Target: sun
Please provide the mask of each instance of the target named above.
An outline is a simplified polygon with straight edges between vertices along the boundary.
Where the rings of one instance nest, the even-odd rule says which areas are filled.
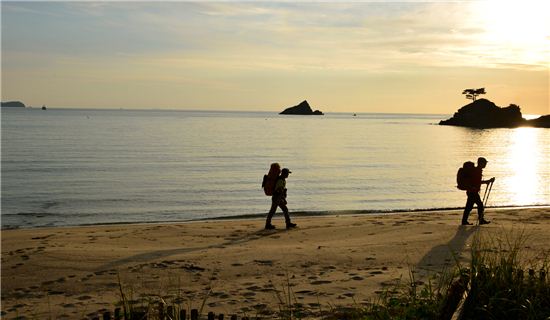
[[[489,0],[480,2],[480,13],[483,18],[484,27],[489,36],[493,37],[499,41],[506,41],[523,44],[542,41],[550,35],[550,25],[548,21],[550,18],[550,2],[544,0],[540,1],[532,0],[523,0],[519,1],[515,0]]]
[[[482,41],[486,44],[497,46],[502,50],[500,53],[502,58],[507,58],[515,61],[519,63],[544,63],[548,64],[550,49],[550,1],[544,0],[489,0],[485,1],[474,2],[476,19],[483,31]]]

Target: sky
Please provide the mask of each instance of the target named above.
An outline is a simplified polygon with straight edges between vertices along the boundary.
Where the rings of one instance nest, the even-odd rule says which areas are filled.
[[[82,2],[1,2],[1,77],[2,101],[19,100],[27,105],[72,108],[180,109],[207,110],[279,111],[307,100],[313,108],[328,112],[373,112],[450,114],[469,102],[462,93],[463,89],[486,87],[487,94],[483,96],[500,106],[519,105],[524,114],[550,114],[550,0],[473,0],[469,1],[435,1],[275,2],[271,1],[129,2]]]

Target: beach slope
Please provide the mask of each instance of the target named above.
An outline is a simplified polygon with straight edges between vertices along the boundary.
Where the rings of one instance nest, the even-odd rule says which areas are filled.
[[[171,224],[144,224],[10,230],[2,230],[2,318],[11,319],[16,317],[70,319],[90,317],[105,310],[113,310],[120,297],[119,283],[130,299],[153,299],[160,297],[169,303],[177,303],[186,308],[199,308],[204,301],[206,311],[229,314],[268,315],[278,311],[281,297],[288,297],[289,287],[291,300],[314,310],[327,309],[329,305],[357,306],[372,300],[378,292],[393,287],[400,278],[408,282],[410,270],[421,280],[455,263],[453,255],[466,263],[468,259],[469,245],[477,232],[496,236],[524,232],[529,238],[524,251],[536,258],[550,244],[550,208],[518,208],[514,209],[487,209],[486,217],[494,222],[486,226],[459,226],[461,211],[416,212],[380,215],[357,215],[348,213],[332,216],[296,218],[299,228],[288,231],[283,229],[283,220],[279,215],[273,219],[279,230],[262,231],[264,220],[209,221]]]

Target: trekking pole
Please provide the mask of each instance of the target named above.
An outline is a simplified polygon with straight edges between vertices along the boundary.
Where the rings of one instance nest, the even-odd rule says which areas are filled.
[[[486,186],[486,188],[483,198],[483,202],[485,208],[487,200],[488,198],[488,196],[490,184],[489,182]]]
[[[486,207],[486,204],[488,200],[490,193],[491,192],[494,181],[491,181],[487,186],[485,191],[483,203],[484,203],[484,207]]]

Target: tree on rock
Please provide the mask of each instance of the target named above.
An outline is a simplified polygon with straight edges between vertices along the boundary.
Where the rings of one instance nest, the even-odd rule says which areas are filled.
[[[462,94],[465,94],[467,99],[471,99],[474,101],[476,101],[477,96],[481,94],[486,94],[485,88],[480,88],[476,89],[465,89]]]

